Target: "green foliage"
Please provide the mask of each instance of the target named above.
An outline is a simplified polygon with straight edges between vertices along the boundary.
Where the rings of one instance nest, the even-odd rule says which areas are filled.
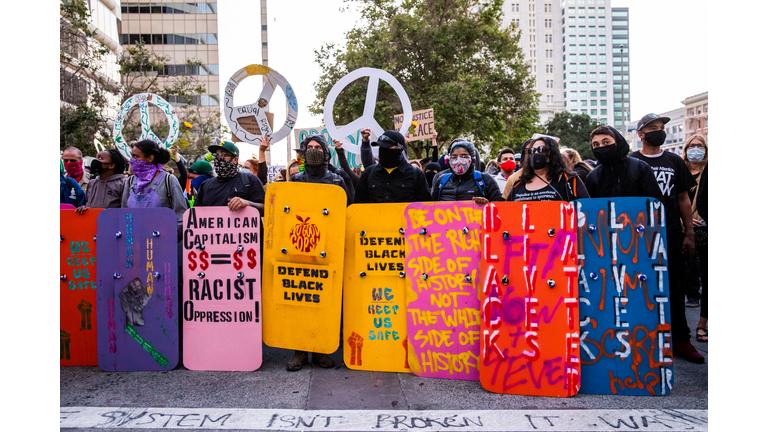
[[[559,143],[561,147],[566,147],[574,149],[580,154],[583,159],[588,159],[592,157],[591,149],[590,136],[591,131],[600,126],[600,122],[583,113],[579,114],[572,114],[566,111],[558,112],[557,114],[544,125],[544,133],[548,135],[559,137],[561,139]]]
[[[343,51],[330,43],[315,52],[315,60],[325,72],[315,84],[317,96],[309,111],[322,114],[325,99],[332,86],[347,73],[362,67],[371,67],[384,70],[396,77],[406,90],[414,110],[434,108],[438,145],[444,148],[452,139],[460,137],[473,141],[479,147],[484,143],[491,143],[492,151],[521,142],[535,131],[538,117],[536,92],[519,44],[519,32],[515,27],[501,28],[501,0],[349,0],[360,6],[362,18],[360,25],[347,33],[346,47]],[[333,113],[335,125],[348,124],[363,113],[368,80],[359,79],[348,86],[336,100]],[[375,119],[386,130],[394,127],[393,116],[404,112],[396,94],[386,86],[380,85],[376,105]],[[410,142],[408,152],[421,159],[423,148],[419,142]]]

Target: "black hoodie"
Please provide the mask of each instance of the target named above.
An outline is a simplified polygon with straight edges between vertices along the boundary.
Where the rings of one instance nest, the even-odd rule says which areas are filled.
[[[301,182],[323,184],[335,184],[344,189],[347,196],[347,205],[351,205],[354,193],[350,191],[344,178],[339,175],[329,171],[329,163],[331,159],[331,155],[325,138],[321,135],[313,135],[304,139],[300,144],[299,150],[304,154],[310,141],[316,141],[321,145],[324,155],[324,163],[318,166],[311,166],[307,164],[305,159],[304,167],[305,171],[292,176],[290,182]]]
[[[591,198],[645,196],[655,198],[663,202],[663,196],[651,167],[646,163],[635,158],[628,157],[630,149],[628,144],[620,132],[608,125],[614,135],[617,147],[616,156],[608,160],[598,158],[593,150],[593,154],[600,164],[587,175],[586,186]]]

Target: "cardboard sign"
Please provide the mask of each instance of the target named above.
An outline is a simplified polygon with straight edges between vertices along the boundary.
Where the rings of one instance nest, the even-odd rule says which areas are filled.
[[[480,380],[484,388],[495,393],[564,397],[572,396],[578,392],[580,379],[577,269],[576,222],[575,211],[569,203],[558,201],[545,202],[516,202],[490,203],[484,207],[482,238],[482,287],[483,293]]]
[[[640,197],[624,197],[577,200],[580,269],[579,277],[582,377],[581,392],[595,394],[652,395],[667,395],[673,386],[673,369],[670,308],[668,289],[666,234],[663,205],[655,199]]]
[[[99,243],[97,260],[100,264],[97,269],[98,363],[103,371],[140,371],[171,370],[177,365],[179,356],[178,329],[180,324],[178,296],[177,216],[170,208],[124,209],[105,209],[98,215],[97,228]]]
[[[386,204],[354,204],[347,209],[346,224],[346,246],[343,303],[343,333],[344,361],[349,369],[391,372],[409,372],[407,353],[405,253],[405,235],[399,231],[405,227],[403,213],[408,203]]]
[[[480,296],[479,262],[481,251],[480,234],[482,209],[471,202],[452,202],[432,203],[410,203],[405,211],[406,221],[407,326],[409,366],[417,376],[470,380],[479,380]]]
[[[102,209],[91,209],[79,215],[73,210],[60,210],[60,217],[60,337],[60,366],[76,366],[97,365],[97,320],[96,305],[97,299],[96,290],[97,286],[96,257],[96,224],[97,218]]]
[[[250,133],[256,135],[263,135],[265,132],[260,129],[258,121],[253,115],[248,117],[242,117],[235,119],[241,128]],[[263,113],[266,117],[271,130],[273,130],[274,114],[266,111]],[[244,142],[238,138],[235,133],[231,133],[231,137],[233,142]]]
[[[185,212],[183,220],[183,273],[184,277],[183,298],[183,363],[190,370],[249,371],[257,370],[262,363],[261,324],[261,259],[259,249],[259,234],[260,214],[255,208],[248,207],[232,213],[227,207],[193,207]]]
[[[64,203],[61,203],[60,206],[60,210],[73,210],[77,208],[73,205]]]
[[[410,125],[411,120],[416,122],[415,132],[411,139],[414,140],[420,140],[431,139],[434,131],[434,112],[432,108],[424,110],[416,111],[413,112],[412,119],[406,120],[407,128],[410,128],[411,124]],[[404,114],[399,114],[394,116],[395,130],[399,130],[403,124]]]
[[[297,148],[302,141],[309,136],[314,135],[320,135],[324,136],[329,146],[333,146],[333,141],[326,127],[316,127],[310,128],[294,129],[296,146]],[[351,168],[363,168],[360,156],[360,152],[356,153],[351,152],[345,149],[345,156]],[[359,128],[358,130],[347,136],[351,143],[359,148],[362,141]],[[338,168],[340,167],[337,153],[334,149],[331,153],[331,164]],[[378,147],[371,147],[375,158],[378,154]],[[372,132],[369,138],[372,142],[377,139]]]
[[[264,320],[263,339],[267,346],[329,354],[339,348],[343,270],[344,266],[344,227],[346,215],[346,194],[343,188],[333,185],[285,182],[271,183],[266,192],[264,256],[262,277],[263,283],[262,295]]]
[[[274,178],[280,171],[282,169],[286,168],[286,166],[280,165],[271,165],[267,167],[268,171],[267,178],[267,180],[270,184],[274,179]],[[287,179],[282,179],[285,180]]]

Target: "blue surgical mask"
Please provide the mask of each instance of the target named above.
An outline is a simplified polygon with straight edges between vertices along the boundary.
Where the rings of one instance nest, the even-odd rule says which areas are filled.
[[[687,159],[692,162],[696,163],[701,162],[704,158],[706,152],[704,149],[696,148],[691,148],[686,151]]]

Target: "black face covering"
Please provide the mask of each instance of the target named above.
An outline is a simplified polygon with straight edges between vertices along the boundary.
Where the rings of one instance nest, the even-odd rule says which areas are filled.
[[[529,162],[531,167],[535,170],[539,170],[545,167],[547,163],[547,155],[539,153],[534,153],[536,154],[529,155]]]
[[[383,167],[388,168],[393,168],[398,166],[402,158],[402,151],[396,147],[391,148],[380,148],[379,153],[379,162]]]
[[[620,154],[619,147],[615,143],[610,145],[594,148],[592,150],[594,157],[602,164],[606,165],[610,165],[619,158]]]
[[[434,178],[437,173],[436,171],[426,171],[425,174],[427,180],[427,184],[431,187],[432,183]]]
[[[90,170],[93,175],[97,175],[103,169],[103,165],[102,162],[96,159],[92,159],[90,167]]]
[[[665,143],[666,136],[666,132],[663,130],[654,131],[645,133],[644,140],[652,146],[656,147],[660,146]]]

